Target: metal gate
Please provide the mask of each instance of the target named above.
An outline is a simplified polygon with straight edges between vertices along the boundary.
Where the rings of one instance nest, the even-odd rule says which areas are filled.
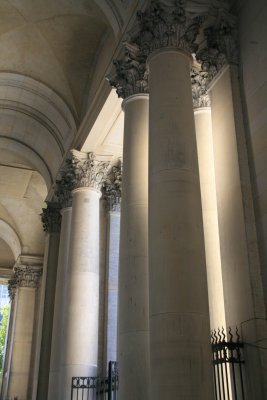
[[[230,327],[228,331],[229,337],[229,341],[226,341],[226,335],[223,328],[211,332],[213,368],[214,380],[215,400],[245,400],[244,380],[243,379],[244,374],[243,369],[244,362],[243,355],[243,344],[240,340],[240,336],[236,327],[235,338]]]
[[[72,381],[71,400],[118,400],[118,373],[117,362],[109,361],[108,377],[73,377]]]

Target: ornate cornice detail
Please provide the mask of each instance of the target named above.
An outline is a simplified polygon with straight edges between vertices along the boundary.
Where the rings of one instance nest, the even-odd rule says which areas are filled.
[[[194,66],[193,66],[191,70],[192,93],[193,100],[193,104],[194,108],[198,108],[209,107],[211,106],[211,102],[209,94],[207,92],[207,88],[209,81],[209,76],[207,72],[201,70]]]
[[[71,151],[70,166],[70,178],[73,183],[73,189],[84,187],[88,187],[96,189],[101,190],[103,183],[107,173],[110,162],[103,161],[97,160],[95,154],[91,152],[87,153],[83,153],[78,151],[73,150]]]
[[[237,28],[236,17],[225,11],[220,13],[214,26],[209,27],[204,30],[204,35],[206,39],[206,47],[199,50],[196,54],[197,61],[201,64],[203,71],[208,72],[210,81],[213,79],[225,64],[232,64],[237,65],[239,61],[238,42],[237,37],[238,33]]]
[[[60,211],[61,207],[58,203],[48,202],[47,203],[47,209],[43,208],[42,211],[41,215],[41,219],[43,226],[44,231],[50,233],[55,233],[60,231],[61,221],[61,216]]]
[[[147,8],[144,12],[140,11],[137,12],[137,18],[139,26],[139,32],[132,40],[132,42],[138,45],[142,54],[147,56],[156,50],[170,47],[182,50],[190,54],[196,52],[198,48],[196,42],[196,38],[199,32],[200,27],[204,20],[204,16],[197,16],[192,18],[186,13],[184,0],[173,0],[172,5],[167,5],[162,3],[158,0],[152,0]]]
[[[122,178],[122,165],[121,162],[118,166],[113,166],[111,170],[103,184],[102,192],[103,194],[103,198],[106,202],[107,209],[110,211],[120,211],[121,201]]]
[[[148,72],[146,66],[146,58],[141,53],[137,45],[124,42],[124,55],[122,59],[116,59],[113,61],[114,67],[113,71],[107,76],[107,78],[111,86],[115,87],[118,97],[122,97],[124,99],[132,95],[142,93],[148,93]]]

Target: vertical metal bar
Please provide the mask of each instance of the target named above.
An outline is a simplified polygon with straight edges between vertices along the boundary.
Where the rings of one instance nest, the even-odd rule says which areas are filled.
[[[229,375],[227,367],[227,361],[225,361],[224,365],[225,369],[226,381],[227,399],[228,400],[230,400],[229,382]]]
[[[223,400],[226,400],[225,395],[225,388],[224,373],[222,361],[222,354],[221,349],[219,353],[220,357],[220,366],[221,376],[222,388]]]
[[[109,361],[108,368],[108,400],[112,400],[112,363],[113,362]]]
[[[215,400],[218,400],[217,391],[216,373],[215,357],[214,356],[213,336],[211,333],[212,341],[212,356],[213,372],[214,386]]]
[[[72,378],[71,392],[71,400],[73,400],[73,384],[74,378]]]
[[[235,400],[238,400],[237,393],[236,381],[235,372],[235,368],[233,355],[233,351],[231,348],[231,358],[232,372],[233,378],[234,392]]]
[[[222,400],[221,393],[221,386],[220,377],[219,370],[218,355],[218,351],[216,348],[216,368],[217,376],[218,388],[219,400]]]
[[[238,348],[237,351],[239,367],[240,378],[241,388],[242,396],[242,400],[245,400],[244,383],[243,380],[242,367],[242,363],[240,351],[240,348]]]

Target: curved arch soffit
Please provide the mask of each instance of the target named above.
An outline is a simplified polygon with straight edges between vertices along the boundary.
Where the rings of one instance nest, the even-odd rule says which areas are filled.
[[[21,253],[22,249],[20,240],[17,234],[13,228],[6,222],[0,218],[0,236],[10,248],[14,256],[15,262]]]
[[[40,173],[44,180],[46,184],[48,191],[53,182],[52,174],[47,164],[43,158],[32,148],[16,139],[0,135],[0,150],[5,150],[3,151],[9,152],[9,151],[23,159],[26,160],[27,165],[35,170]]]
[[[117,5],[115,4],[119,1],[117,0],[94,0],[95,3],[103,13],[106,17],[107,21],[109,22],[110,26],[113,31],[115,36],[117,36],[123,26],[123,19]]]

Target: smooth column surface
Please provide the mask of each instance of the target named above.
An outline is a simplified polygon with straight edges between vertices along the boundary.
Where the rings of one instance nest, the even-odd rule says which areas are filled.
[[[118,296],[118,275],[119,253],[120,229],[120,212],[114,211],[110,211],[108,221],[108,260],[107,267],[108,265],[107,278],[107,322],[106,357],[106,361],[107,367],[109,361],[117,361],[117,318]]]
[[[219,233],[217,203],[215,177],[215,171],[213,145],[211,112],[211,108],[198,108],[194,110],[196,131],[197,144],[199,167],[201,194],[205,245],[206,262],[208,283],[210,322],[211,329],[217,329],[222,327],[226,328],[225,313],[225,302],[223,290]]]
[[[48,241],[49,239],[47,262],[47,267],[45,289],[45,294],[43,315],[42,334],[40,354],[39,373],[38,377],[37,398],[39,400],[47,400],[49,375],[52,335],[53,323],[54,305],[56,284],[59,247],[59,239],[60,237],[59,232],[50,232]]]
[[[12,399],[16,397],[21,400],[27,400],[30,398],[31,394],[29,389],[31,382],[29,382],[31,366],[33,343],[32,343],[34,331],[34,321],[36,297],[36,288],[26,287],[19,287],[17,295],[17,307],[14,334],[10,372],[8,391],[8,398]]]
[[[100,191],[87,187],[83,187],[74,190],[73,195],[71,229],[69,256],[69,274],[67,288],[65,313],[66,317],[65,323],[63,327],[63,335],[65,338],[62,351],[62,379],[61,383],[62,391],[60,399],[70,399],[72,377],[77,376],[97,376],[98,344],[98,323],[99,301],[99,205]]]
[[[66,291],[68,275],[68,266],[69,250],[71,226],[71,220],[72,208],[68,207],[61,210],[62,216],[60,238],[58,263],[58,267],[55,300],[54,310],[53,327],[51,351],[50,364],[49,386],[48,391],[48,400],[54,400],[59,399],[59,392],[61,385],[60,368],[61,366],[62,350],[64,338],[63,333],[63,329],[65,321],[65,313]]]
[[[211,362],[208,301],[199,177],[190,74],[190,58],[178,50],[167,50],[153,53],[149,58],[150,80],[149,135],[149,241],[150,311],[151,393],[151,400],[172,400],[176,398],[191,400],[213,400],[213,386]]]
[[[124,132],[123,167],[121,219],[121,228],[119,274],[119,304],[118,347],[119,377],[120,377],[119,392],[120,399],[135,400],[147,400],[149,388],[149,331],[148,308],[148,234],[147,230],[148,184],[148,95],[135,95],[124,100],[123,106],[125,113]]]

